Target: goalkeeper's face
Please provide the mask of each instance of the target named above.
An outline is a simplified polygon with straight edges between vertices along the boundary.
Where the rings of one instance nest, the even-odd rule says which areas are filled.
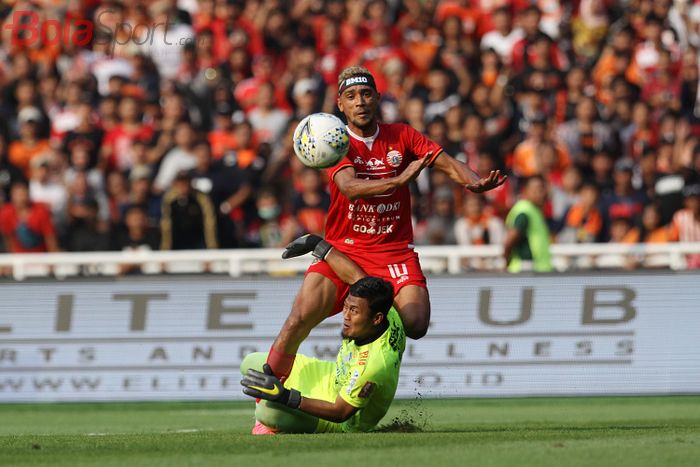
[[[383,317],[383,313],[372,314],[367,299],[348,295],[344,303],[342,337],[355,340],[363,340],[374,336],[377,332],[377,327],[381,324]]]

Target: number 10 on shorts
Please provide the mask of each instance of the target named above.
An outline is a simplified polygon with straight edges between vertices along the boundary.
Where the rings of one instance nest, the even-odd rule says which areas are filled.
[[[404,276],[408,276],[408,272],[407,267],[405,263],[399,264],[393,264],[387,265],[390,274],[393,279],[396,279]]]

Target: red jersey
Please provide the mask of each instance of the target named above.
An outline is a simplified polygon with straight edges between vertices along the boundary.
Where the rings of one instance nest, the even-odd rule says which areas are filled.
[[[341,251],[361,249],[376,252],[402,250],[413,247],[413,232],[411,218],[411,204],[409,188],[405,185],[387,193],[369,198],[350,201],[340,190],[334,181],[334,177],[339,171],[352,166],[358,178],[367,179],[381,179],[394,177],[403,172],[409,163],[424,156],[432,150],[432,163],[442,151],[441,147],[407,124],[378,124],[378,134],[370,138],[361,138],[350,133],[350,147],[346,156],[339,164],[329,169],[331,203],[326,223],[326,240]]]

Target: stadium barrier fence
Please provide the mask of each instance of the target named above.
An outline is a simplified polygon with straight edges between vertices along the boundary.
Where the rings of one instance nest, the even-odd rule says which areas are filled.
[[[417,341],[409,340],[404,355],[397,397],[491,397],[514,396],[700,393],[700,346],[696,345],[700,323],[700,271],[602,271],[537,274],[472,273],[456,275],[427,275],[433,309],[428,335]],[[245,398],[240,390],[239,362],[250,352],[268,350],[289,309],[302,278],[265,276],[234,278],[221,275],[180,275],[107,277],[29,278],[23,281],[0,280],[0,402],[148,400],[232,400]],[[324,321],[302,345],[300,352],[319,358],[334,359],[340,341],[341,317],[337,315]],[[214,252],[202,252],[202,262],[217,257]]]
[[[180,273],[196,273],[205,272],[227,274],[233,277],[263,274],[286,275],[303,273],[310,262],[304,257],[281,261],[279,249],[232,249],[225,250],[149,251],[0,254],[0,272],[17,280],[51,275],[59,279],[74,276],[118,276],[124,266],[131,267],[138,266],[144,274]],[[700,242],[693,243],[639,244],[556,244],[551,246],[552,260],[556,270],[563,271],[644,267],[683,270],[687,267],[686,256],[692,254],[700,254]],[[500,245],[478,246],[417,246],[423,268],[427,273],[442,274],[457,274],[467,271],[495,271],[504,269],[503,251]]]

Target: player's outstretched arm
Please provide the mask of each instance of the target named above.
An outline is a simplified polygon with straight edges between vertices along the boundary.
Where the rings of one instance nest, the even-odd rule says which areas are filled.
[[[467,165],[442,152],[435,160],[433,167],[445,172],[454,182],[464,186],[472,192],[479,193],[493,189],[503,184],[506,180],[507,176],[501,176],[500,171],[491,171],[487,177],[481,177],[476,173]]]
[[[313,234],[306,234],[289,243],[282,254],[282,258],[287,259],[303,255],[312,252],[313,256],[321,260],[325,260],[342,281],[348,284],[352,284],[366,276],[366,273],[354,262],[341,252],[335,249],[321,237]]]
[[[334,175],[334,180],[339,189],[348,199],[353,200],[372,197],[390,192],[390,191],[407,184],[416,178],[423,169],[427,166],[431,158],[429,154],[425,157],[411,162],[402,173],[396,176],[384,179],[369,180],[357,178],[355,171],[351,166],[340,170]]]

